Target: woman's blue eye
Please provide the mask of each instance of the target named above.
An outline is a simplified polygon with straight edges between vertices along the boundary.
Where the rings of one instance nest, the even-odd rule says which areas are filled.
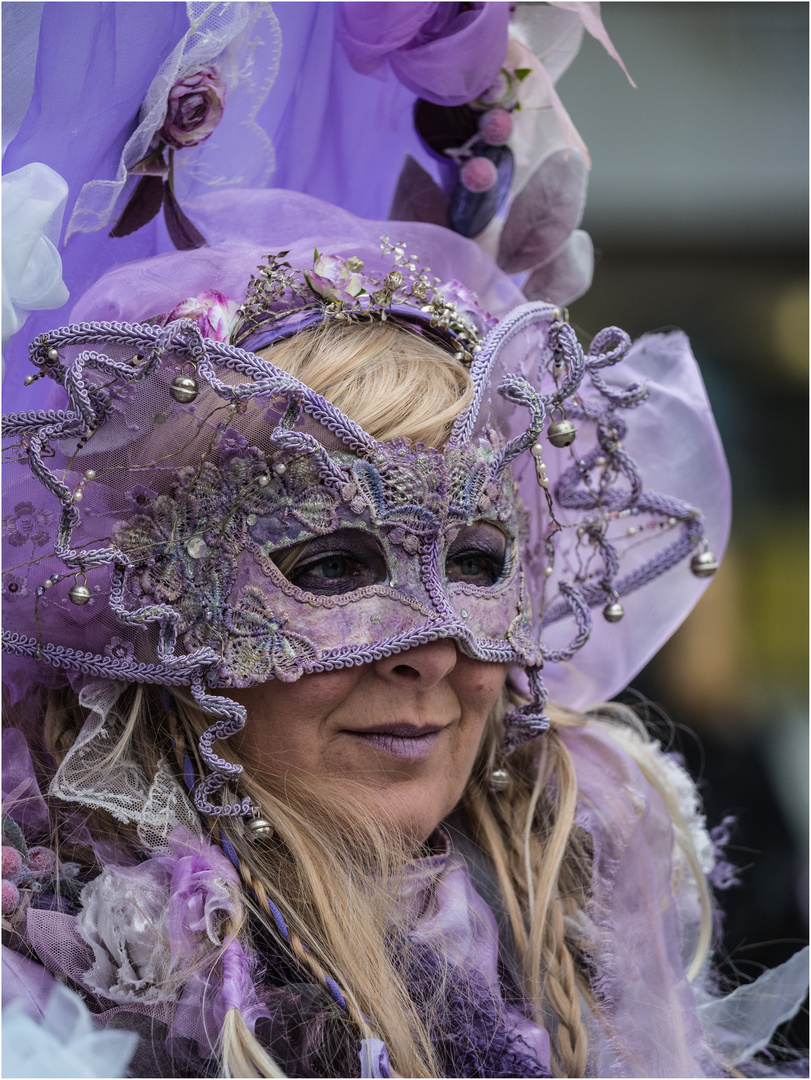
[[[385,559],[375,539],[360,530],[345,529],[315,539],[304,545],[291,568],[284,571],[290,581],[304,591],[322,595],[337,595],[386,581],[388,576]]]
[[[448,580],[472,584],[479,587],[489,587],[497,583],[503,575],[507,558],[507,537],[498,527],[486,522],[482,522],[461,528],[450,546],[446,559],[446,576]]]
[[[308,572],[318,578],[326,578],[331,580],[335,578],[346,578],[349,574],[349,564],[346,559],[341,555],[330,555],[329,558],[322,558],[320,563],[312,563],[308,568]]]
[[[451,580],[462,581],[482,586],[488,586],[493,584],[500,578],[503,567],[503,560],[498,559],[491,555],[479,552],[466,552],[446,559],[446,575]]]

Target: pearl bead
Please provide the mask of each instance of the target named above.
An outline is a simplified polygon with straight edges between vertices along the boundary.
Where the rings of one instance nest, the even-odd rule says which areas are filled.
[[[85,478],[90,481],[94,480],[96,477],[96,471],[92,469],[88,469],[85,473]]]
[[[270,477],[266,474],[261,474],[258,478],[258,483],[260,487],[266,487],[270,482]]]
[[[286,471],[287,467],[284,463],[279,463],[274,467],[274,471],[279,475],[283,475]]]
[[[83,493],[79,490],[74,493],[72,498],[73,502],[78,502],[82,501],[83,497]]]

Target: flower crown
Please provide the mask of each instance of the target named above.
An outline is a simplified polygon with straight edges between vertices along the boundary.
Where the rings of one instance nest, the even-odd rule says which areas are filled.
[[[497,322],[479,306],[474,295],[458,282],[441,283],[439,278],[430,276],[430,267],[423,267],[418,257],[407,252],[405,242],[393,242],[385,236],[380,238],[383,255],[392,257],[392,268],[382,275],[365,271],[364,261],[357,256],[343,257],[314,251],[313,269],[296,269],[286,261],[287,251],[265,256],[267,263],[252,277],[231,334],[231,344],[255,350],[292,331],[327,318],[350,319],[379,318],[382,322],[391,317],[407,323],[415,330],[438,338],[453,349],[456,358],[466,365],[471,363],[486,334]]]

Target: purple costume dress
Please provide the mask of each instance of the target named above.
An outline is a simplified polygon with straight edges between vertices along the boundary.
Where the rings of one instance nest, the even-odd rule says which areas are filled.
[[[592,249],[580,225],[587,155],[553,88],[587,29],[613,50],[592,4],[539,5],[524,38],[552,42],[541,64],[509,29],[509,4],[154,4],[6,5],[7,29],[18,40],[3,160],[27,258],[4,289],[10,458],[4,481],[4,674],[19,718],[3,737],[3,913],[12,921],[3,979],[5,1075],[43,1075],[43,1054],[61,1075],[218,1076],[217,1044],[226,1014],[233,1008],[288,1075],[391,1075],[380,1039],[348,1042],[334,1016],[343,1001],[339,971],[317,986],[291,958],[283,915],[270,903],[276,931],[256,923],[251,951],[232,939],[211,971],[201,961],[242,890],[232,848],[211,844],[203,818],[251,813],[250,801],[221,804],[218,789],[238,773],[211,746],[240,728],[245,711],[208,691],[334,669],[447,636],[474,658],[509,663],[529,702],[508,716],[505,749],[544,734],[546,697],[582,711],[617,693],[671,634],[698,597],[729,530],[727,473],[702,384],[683,334],[652,335],[633,345],[612,327],[583,352],[559,309],[588,287]],[[770,1065],[755,1057],[803,998],[807,961],[803,955],[724,996],[706,963],[692,970],[702,917],[700,892],[674,828],[674,803],[702,873],[721,886],[727,870],[706,827],[694,786],[677,762],[631,732],[592,722],[562,730],[579,785],[575,826],[590,838],[590,900],[566,928],[567,938],[590,961],[597,1006],[580,1005],[590,1044],[588,1074],[599,1076],[767,1075]],[[518,957],[494,869],[457,814],[450,815],[400,881],[398,934],[409,940],[403,977],[415,1002],[432,1002],[423,1018],[446,1076],[549,1076],[555,1015],[535,1023],[522,996]],[[469,364],[477,395],[442,452],[375,441],[336,408],[250,351],[337,312],[365,313],[364,305],[448,341]],[[87,768],[116,736],[114,706],[126,681],[186,686],[217,718],[200,743],[208,776],[143,775],[125,759],[102,781]],[[278,547],[328,532],[325,522],[371,533],[385,551],[391,575],[345,604],[304,601],[270,564]],[[520,551],[488,596],[441,576],[447,534],[472,522],[496,523]],[[116,847],[91,835],[77,812],[72,840],[92,845],[103,869],[94,876],[47,847],[48,813],[37,775],[53,799],[109,813],[137,830],[138,847]],[[165,422],[203,428],[203,402],[226,400],[233,425],[212,425],[211,489],[171,476],[149,448]],[[71,684],[88,718],[60,768],[41,756],[43,689]],[[186,506],[222,497],[214,512],[234,526],[220,552],[197,514],[172,561],[138,556]],[[249,275],[268,251],[285,252],[296,272],[254,325],[234,331],[234,311],[250,302]],[[554,413],[578,423],[577,453],[555,459],[537,440]],[[22,389],[27,347],[51,385]],[[518,101],[537,121],[505,149]],[[471,102],[495,132],[489,144],[467,130]],[[99,474],[113,461],[140,471],[105,485]],[[550,212],[524,244],[527,214],[542,203]],[[432,264],[430,285],[397,243]],[[261,440],[248,421],[257,408],[267,412]],[[168,572],[184,583],[167,599]],[[328,262],[311,251],[326,236]],[[380,232],[394,237],[381,262]],[[692,554],[693,577],[675,566]],[[771,1075],[802,1075],[792,1063]],[[162,981],[167,964],[184,979]]]

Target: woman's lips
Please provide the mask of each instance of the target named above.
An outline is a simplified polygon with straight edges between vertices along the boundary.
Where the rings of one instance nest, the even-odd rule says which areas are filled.
[[[405,760],[420,760],[428,757],[438,742],[444,727],[440,725],[434,725],[419,727],[403,723],[382,725],[371,730],[349,730],[345,733],[361,741],[374,750]]]

